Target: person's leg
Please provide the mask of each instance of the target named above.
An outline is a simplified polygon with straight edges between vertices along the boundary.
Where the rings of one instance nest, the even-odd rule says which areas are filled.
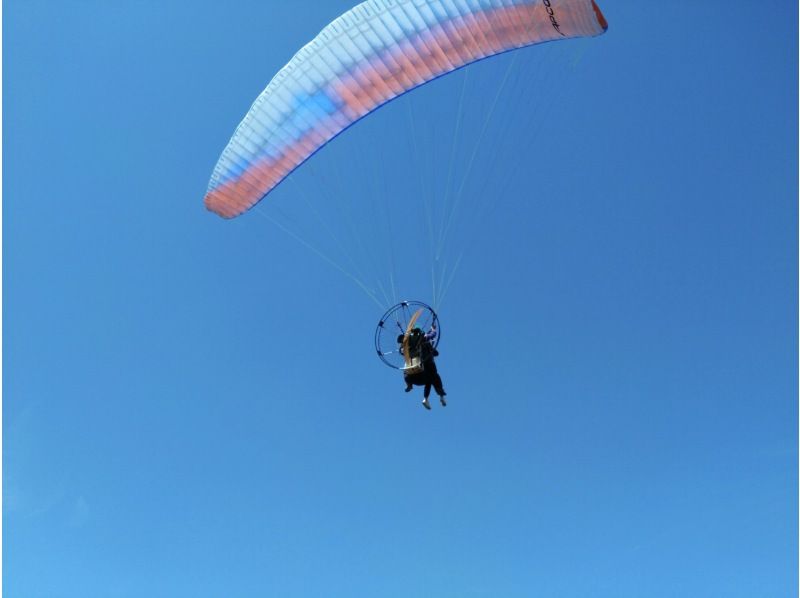
[[[441,397],[446,395],[440,375],[436,372],[433,376],[432,383],[437,394]]]
[[[426,383],[424,387],[424,398],[422,402],[423,406],[427,409],[431,409],[429,399],[430,392],[431,388],[431,384],[430,383]]]

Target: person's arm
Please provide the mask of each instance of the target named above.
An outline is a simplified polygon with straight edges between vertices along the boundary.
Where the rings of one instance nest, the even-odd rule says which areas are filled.
[[[426,332],[424,336],[426,340],[432,343],[436,338],[438,333],[435,324],[434,324],[428,332]]]

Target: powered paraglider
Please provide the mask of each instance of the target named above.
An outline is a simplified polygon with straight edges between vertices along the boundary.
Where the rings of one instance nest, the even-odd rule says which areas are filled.
[[[417,367],[408,345],[413,330],[418,329],[424,334],[429,334],[429,343],[432,350],[436,350],[441,338],[441,329],[438,316],[434,310],[427,304],[417,301],[404,301],[389,309],[381,318],[376,328],[375,335],[375,347],[380,360],[391,368],[407,371]],[[431,330],[436,334],[430,335]]]

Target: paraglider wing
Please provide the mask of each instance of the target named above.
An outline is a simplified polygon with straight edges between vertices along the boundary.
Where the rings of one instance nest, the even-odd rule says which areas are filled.
[[[208,209],[226,218],[232,218],[251,208],[316,151],[356,121],[405,92],[470,63],[516,48],[554,40],[603,34],[608,24],[593,0],[369,0],[358,5],[328,25],[315,39],[305,46],[279,71],[255,102],[226,147],[215,168],[204,200]]]

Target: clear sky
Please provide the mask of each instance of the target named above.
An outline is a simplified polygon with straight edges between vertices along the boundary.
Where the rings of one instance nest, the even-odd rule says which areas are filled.
[[[201,203],[211,170],[236,125],[276,70],[354,0],[102,1],[5,0],[3,19],[3,589],[8,597],[368,596],[373,597],[788,597],[797,595],[797,197],[797,3],[792,1],[600,2],[611,28],[603,37],[523,50],[470,67],[395,101],[335,140],[255,210],[228,222],[206,211]],[[427,412],[374,353],[371,335],[384,307],[397,297],[437,302],[443,327],[440,365],[450,405]],[[455,274],[447,294],[431,288],[431,253],[419,239],[425,206],[440,206],[457,180],[465,180],[462,204],[436,267]],[[321,254],[374,290],[379,279],[396,287],[374,301]]]

